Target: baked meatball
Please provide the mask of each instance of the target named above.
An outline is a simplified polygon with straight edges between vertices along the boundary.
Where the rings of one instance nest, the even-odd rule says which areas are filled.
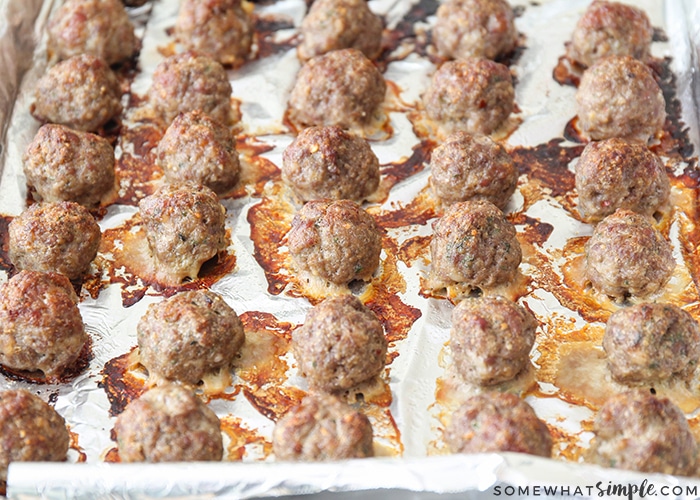
[[[97,206],[104,195],[115,187],[114,150],[107,140],[95,134],[73,130],[62,125],[46,124],[41,127],[25,152],[23,159],[23,168],[27,184],[34,192],[34,197],[40,200],[51,202],[64,201],[73,201],[88,207]]]
[[[437,11],[437,19],[432,32],[432,37],[440,56],[451,59],[464,59],[474,57],[481,57],[493,60],[506,55],[515,49],[518,35],[515,27],[513,10],[506,0],[448,0],[441,4]]]
[[[253,21],[249,13],[242,5],[242,0],[184,0],[181,4],[174,31],[175,40],[186,49],[200,52],[225,65],[242,65],[250,52],[254,32]]]
[[[205,375],[217,372],[221,368],[230,366],[242,345],[245,338],[242,322],[231,307],[218,295],[208,289],[182,292],[158,303],[150,305],[140,320],[137,327],[137,336],[141,362],[148,370],[150,375],[192,384],[198,383]]]
[[[445,62],[433,75],[427,90],[423,97],[424,108],[429,118],[437,123],[446,134],[458,131],[479,135],[488,135],[498,128],[514,110],[514,91],[511,74],[506,66],[487,59],[470,58],[465,60]]]
[[[195,110],[178,115],[167,129],[156,149],[156,164],[164,170],[165,178],[172,183],[189,181],[207,186],[219,195],[229,192],[238,182],[240,174],[240,163],[234,140],[230,130],[222,124],[216,121],[200,110]]]
[[[164,184],[153,194],[142,199],[139,204],[139,211],[145,230],[149,246],[154,257],[159,278],[168,284],[176,285],[181,283],[185,278],[196,279],[202,264],[215,256],[226,248],[225,208],[221,204],[216,194],[208,188],[192,183]]]
[[[283,152],[282,176],[302,201],[325,198],[334,199],[348,199],[360,202],[375,191],[380,183],[379,161],[366,140],[349,133],[338,126],[322,126],[305,128]]]
[[[664,96],[649,67],[642,62],[628,56],[609,56],[598,61],[585,71],[576,93],[576,103],[579,127],[592,141],[615,137],[646,142],[663,128],[666,116]]]
[[[171,123],[179,113],[196,110],[200,110],[225,125],[230,125],[232,120],[231,105],[231,97],[232,89],[225,70],[220,63],[208,57],[192,51],[188,51],[165,58],[154,70],[151,87],[149,91],[149,100],[158,116],[167,124]]]
[[[384,336],[382,324],[373,312],[365,306],[352,294],[328,298],[316,306],[307,314],[305,323],[292,333],[292,347],[301,375],[307,377],[310,389],[331,393],[342,391],[368,380],[381,373],[385,365],[387,349],[387,342]]]
[[[303,61],[334,50],[352,48],[359,50],[369,59],[375,59],[381,51],[383,24],[382,19],[373,13],[365,0],[316,0],[312,4],[302,22],[300,29],[302,40],[298,47],[298,56]]]
[[[622,208],[646,215],[651,216],[663,205],[667,203],[670,192],[670,184],[663,162],[643,144],[624,140],[619,138],[613,138],[587,144],[576,166],[575,179],[576,188],[579,196],[578,209],[584,220],[596,222]]]
[[[360,127],[369,123],[384,100],[386,89],[386,83],[381,73],[363,53],[353,48],[332,51],[309,60],[299,71],[289,99],[290,117],[294,122],[303,126],[324,125],[338,125],[344,128]]]
[[[455,453],[518,452],[545,457],[551,457],[552,439],[547,426],[537,416],[531,406],[514,394],[508,393],[488,392],[471,397],[454,412],[445,434],[445,439],[451,451]]]
[[[607,217],[597,225],[585,246],[586,258],[585,272],[593,287],[600,292],[613,297],[637,296],[642,297],[655,292],[664,286],[669,279],[676,265],[670,243],[656,230],[647,217],[624,209],[618,209],[615,213]]]
[[[25,210],[9,224],[8,234],[9,240],[9,257],[16,268],[36,271],[61,273],[71,280],[77,280],[87,272],[98,251],[101,239],[100,227],[86,208],[74,202],[46,202],[33,204]]]
[[[486,200],[477,200],[457,203],[446,210],[443,216],[433,223],[433,236],[430,246],[433,277],[444,286],[455,284],[465,284],[473,288],[488,288],[507,283],[513,280],[522,258],[522,251],[516,236],[515,227],[496,206]]]
[[[503,147],[486,136],[476,136],[463,132],[455,132],[433,150],[430,162],[431,175],[430,184],[435,196],[446,204],[476,199],[488,200],[499,208],[504,209],[516,188],[519,174],[512,159]]]
[[[332,395],[319,395],[306,396],[299,405],[292,408],[277,421],[272,436],[273,450],[277,460],[295,460],[314,461],[337,460],[369,457],[373,456],[373,431],[369,419],[363,414]]]
[[[120,99],[122,92],[117,78],[104,61],[92,55],[84,54],[69,58],[50,68],[37,82],[35,92],[35,99],[31,112],[38,121],[62,124],[74,129],[85,131],[96,131],[120,114],[122,110]]]
[[[129,404],[117,418],[115,424],[119,455],[122,462],[166,462],[189,461],[220,461],[223,455],[223,441],[220,428],[220,421],[214,412],[209,408],[191,391],[177,384],[168,384],[151,389]]]
[[[698,447],[687,421],[680,409],[667,398],[657,398],[647,391],[637,390],[616,395],[609,399],[599,410],[594,421],[593,430],[594,434],[587,458],[591,462],[604,466],[646,472],[679,475],[689,475],[694,474]]]

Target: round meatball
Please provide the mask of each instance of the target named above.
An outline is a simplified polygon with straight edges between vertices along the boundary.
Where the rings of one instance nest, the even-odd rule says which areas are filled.
[[[601,59],[584,72],[576,96],[578,122],[582,132],[594,140],[599,140],[615,137],[646,142],[663,128],[666,116],[664,96],[650,69],[646,64],[628,56],[610,56]]]
[[[528,310],[516,303],[502,297],[482,297],[462,300],[452,312],[452,328],[450,334],[450,344],[455,366],[464,379],[472,383],[485,386],[495,384],[513,379],[529,364],[529,354],[534,344],[537,322]]]
[[[70,437],[65,424],[65,420],[53,408],[38,397],[25,390],[7,390],[0,393],[0,483],[4,484],[7,480],[8,468],[11,462],[54,462],[65,461],[70,443]]]
[[[129,404],[117,418],[115,424],[119,455],[122,462],[166,462],[189,461],[220,461],[223,455],[223,441],[220,428],[220,421],[214,412],[209,408],[191,391],[177,384],[168,384],[151,389]]]
[[[100,227],[86,208],[74,202],[47,202],[32,204],[10,223],[8,230],[10,259],[17,269],[60,273],[72,280],[80,279],[88,270],[98,251],[101,239]]]
[[[478,135],[488,135],[498,128],[509,116],[514,108],[514,91],[511,74],[506,66],[487,59],[470,58],[465,60],[445,62],[434,74],[423,98],[424,108],[429,118],[437,123],[447,134],[457,131],[462,131]]]
[[[506,0],[448,0],[440,5],[437,11],[437,19],[432,32],[432,36],[439,55],[452,59],[464,59],[472,57],[481,57],[493,60],[506,55],[515,49],[518,35],[515,27],[513,10]]]
[[[35,92],[35,101],[31,110],[34,117],[43,122],[62,124],[74,129],[85,131],[96,131],[120,114],[122,110],[120,85],[115,75],[104,61],[91,55],[84,54],[72,57],[53,66],[37,81]]]
[[[354,295],[343,295],[326,299],[307,313],[305,324],[292,333],[292,347],[301,375],[307,377],[310,389],[331,393],[349,389],[380,374],[385,367],[387,344],[381,323],[374,313],[364,305]]]
[[[431,175],[430,184],[434,193],[443,203],[448,204],[475,199],[488,200],[499,208],[504,209],[516,188],[519,174],[512,159],[502,146],[486,136],[476,136],[463,132],[455,132],[433,150],[430,162]]]
[[[680,409],[667,398],[657,398],[647,391],[637,390],[616,395],[609,399],[600,409],[594,421],[593,429],[594,435],[587,459],[592,462],[603,466],[644,472],[680,475],[692,475],[695,471],[698,447],[687,421]]]
[[[325,198],[334,199],[348,199],[360,202],[375,191],[380,183],[379,161],[366,140],[349,133],[337,126],[323,126],[305,128],[283,152],[282,177],[291,186],[298,197],[303,201]]]
[[[490,288],[512,281],[516,273],[522,258],[522,251],[516,236],[515,228],[498,208],[490,202],[482,200],[476,200],[457,203],[451,206],[442,217],[433,223],[433,236],[430,246],[433,276],[445,286],[456,284],[466,284],[473,288]]]
[[[181,4],[174,31],[175,40],[187,50],[194,50],[206,55],[223,64],[238,66],[244,63],[251,49],[254,29],[252,19],[249,13],[242,5],[242,0],[184,0]]]
[[[676,376],[686,379],[692,376],[696,369],[700,353],[700,326],[689,313],[672,304],[654,303],[643,303],[618,310],[610,316],[606,326],[603,344],[608,360],[608,365],[614,378],[621,382],[644,382],[655,383]]]
[[[611,2],[600,0],[595,0],[589,6],[578,22],[573,32],[571,43],[567,47],[567,54],[569,58],[584,66],[590,66],[600,59],[609,55],[630,56],[645,62],[649,58],[653,32],[649,18],[643,10],[633,6],[616,2]]]
[[[586,275],[595,289],[602,293],[618,298],[629,296],[644,296],[654,293],[663,287],[669,279],[676,265],[670,244],[653,226],[647,217],[627,210],[619,209],[597,225],[591,237],[586,244]]]
[[[220,195],[226,194],[237,184],[240,174],[240,163],[234,140],[230,130],[201,111],[195,110],[178,115],[168,128],[156,149],[156,164],[164,170],[165,178],[172,183],[188,181],[204,185]]]
[[[23,159],[23,168],[27,184],[34,192],[34,197],[40,200],[51,202],[64,201],[73,201],[88,207],[97,206],[104,195],[115,187],[114,150],[107,140],[95,134],[73,130],[62,125],[47,124],[41,127],[25,152]]]
[[[298,56],[303,61],[334,50],[352,48],[359,50],[369,59],[375,59],[381,51],[383,24],[382,20],[370,10],[366,0],[316,0],[312,4],[302,22],[300,29],[302,40],[298,47]]]
[[[304,126],[321,125],[338,125],[344,128],[360,127],[369,123],[383,102],[386,90],[386,83],[381,73],[363,53],[356,49],[340,49],[311,59],[300,69],[289,99],[290,117],[293,121]]]
[[[245,338],[242,322],[231,307],[218,295],[208,290],[196,290],[179,293],[159,303],[150,305],[138,323],[137,330],[138,345],[142,364],[148,369],[149,375],[194,384],[198,383],[205,375],[214,373],[221,368],[230,366],[241,347]]]
[[[575,179],[576,188],[579,196],[578,209],[584,220],[596,222],[622,208],[646,215],[652,216],[662,205],[667,203],[670,192],[670,184],[663,162],[643,144],[616,138],[613,138],[587,144],[576,166]]]
[[[480,394],[469,399],[454,412],[445,434],[445,439],[451,451],[455,453],[518,452],[545,457],[551,457],[552,440],[548,427],[537,416],[531,406],[514,394],[493,392]]]
[[[103,60],[109,65],[115,64],[131,57],[137,51],[137,41],[132,24],[122,2],[118,0],[68,0],[55,12],[48,25],[48,38],[47,47],[51,56],[61,60],[82,54],[90,54]]]
[[[187,51],[164,59],[154,70],[151,87],[149,91],[149,100],[155,111],[166,124],[170,124],[181,112],[200,110],[225,125],[230,125],[232,120],[231,105],[231,97],[232,89],[225,70],[220,63],[206,56],[198,54],[192,51]]]
[[[176,285],[181,283],[185,278],[196,279],[202,264],[215,256],[226,248],[225,208],[221,204],[216,194],[207,187],[196,184],[185,183],[181,184],[164,184],[153,194],[142,199],[139,204],[139,211],[145,230],[149,246],[154,257],[159,278],[168,284]]]
[[[309,395],[297,406],[292,408],[276,423],[272,437],[273,450],[277,460],[294,460],[315,461],[338,460],[369,457],[373,456],[373,431],[369,418],[346,403],[331,395]]]

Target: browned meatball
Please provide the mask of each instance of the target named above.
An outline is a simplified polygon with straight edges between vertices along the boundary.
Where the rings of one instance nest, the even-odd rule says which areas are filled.
[[[278,420],[273,431],[272,439],[273,449],[277,460],[294,460],[317,461],[373,457],[373,431],[369,418],[346,403],[331,395],[309,395],[297,406],[292,408]]]
[[[337,126],[323,126],[304,128],[283,153],[282,175],[284,180],[291,185],[297,196],[303,201],[323,198],[336,199],[348,199],[360,202],[376,190],[379,183],[379,161],[366,140],[349,133]]]
[[[505,121],[514,109],[514,91],[511,74],[506,66],[487,59],[470,58],[465,60],[445,62],[434,74],[423,98],[423,103],[428,117],[439,124],[446,133],[461,131],[479,135],[491,134],[495,130]]]
[[[472,57],[481,57],[489,59],[496,59],[505,55],[514,50],[518,35],[515,27],[513,10],[506,0],[448,0],[440,5],[437,11],[437,19],[432,34],[434,42],[440,56],[452,59],[464,59]]]
[[[365,0],[316,0],[312,4],[302,22],[300,29],[302,40],[298,48],[298,56],[303,61],[334,50],[352,48],[359,50],[369,59],[375,59],[381,51],[383,24],[382,20],[370,10]]]
[[[216,194],[208,188],[197,184],[185,183],[181,184],[164,184],[153,194],[142,199],[139,204],[139,211],[144,225],[149,246],[155,259],[159,278],[169,284],[178,285],[186,278],[196,279],[202,264],[215,256],[226,248],[225,209],[221,204]]]
[[[645,296],[655,292],[664,286],[671,276],[676,264],[672,252],[672,247],[646,217],[627,210],[620,209],[598,224],[586,245],[586,274],[595,289],[610,296],[619,298],[627,296]]]
[[[632,142],[617,138],[612,138],[601,141],[588,143],[576,165],[575,182],[579,197],[578,208],[583,218],[588,221],[598,221],[620,208],[651,216],[663,205],[667,202],[670,192],[670,183],[662,161],[643,144]]]
[[[191,391],[177,384],[168,384],[151,389],[129,404],[116,420],[115,427],[120,458],[122,462],[165,462],[188,461],[220,461],[223,455],[223,443],[219,420],[215,413],[209,408]]]
[[[551,457],[552,439],[546,424],[539,419],[532,408],[516,395],[508,393],[483,393],[469,399],[453,413],[451,421],[446,430],[445,439],[452,453],[518,452],[547,457]]]
[[[136,52],[137,44],[133,26],[127,14],[123,4],[120,0],[68,0],[55,12],[48,25],[48,40],[47,45],[50,55],[61,60],[80,54],[90,54],[104,60],[109,66],[129,58]]]
[[[614,137],[646,142],[662,129],[666,118],[665,103],[663,94],[652,73],[651,69],[642,62],[628,56],[611,56],[601,59],[584,72],[576,96],[577,113],[581,130],[594,141]]]
[[[29,187],[34,190],[34,197],[40,200],[52,202],[59,201],[73,201],[88,207],[98,206],[103,196],[115,187],[114,150],[107,140],[92,133],[76,131],[62,125],[47,124],[41,127],[23,156],[23,169]]]
[[[593,429],[594,435],[587,459],[592,462],[604,466],[646,472],[653,472],[678,475],[689,475],[694,474],[698,447],[682,411],[667,398],[657,398],[646,391],[638,390],[620,394],[612,397],[601,407],[595,419]]]
[[[95,131],[120,114],[122,109],[121,102],[121,89],[117,78],[105,62],[91,55],[84,54],[72,57],[53,66],[38,80],[35,91],[35,101],[31,108],[33,116],[43,122],[63,124],[78,130]]]
[[[254,28],[252,19],[249,13],[242,5],[242,0],[184,0],[180,5],[179,14],[176,21],[174,33],[175,38],[185,49],[198,51],[225,65],[239,65],[244,63],[251,49]]]
[[[338,125],[344,128],[359,127],[370,122],[384,99],[386,86],[383,76],[368,58],[357,49],[340,49],[311,59],[300,69],[289,99],[290,117],[293,121],[305,126],[320,125]]]
[[[433,150],[430,163],[431,174],[430,181],[433,192],[444,203],[448,204],[475,199],[488,200],[503,210],[516,188],[519,174],[512,159],[503,147],[486,136],[476,136],[463,132],[455,132]]]
[[[87,272],[98,251],[101,239],[100,227],[85,207],[73,202],[46,202],[31,205],[9,224],[9,256],[15,267],[21,269],[60,273],[72,280],[77,280]]]
[[[205,375],[214,373],[221,368],[231,366],[233,360],[243,343],[245,336],[242,323],[232,308],[218,295],[208,290],[194,290],[180,293],[159,303],[150,305],[140,320],[137,327],[137,337],[142,364],[148,369],[149,375],[194,384],[200,381]]]
[[[195,110],[178,115],[168,128],[156,149],[156,164],[163,169],[166,179],[172,183],[189,181],[205,185],[221,196],[231,190],[239,180],[240,172],[240,163],[234,140],[230,130],[201,111]]]
[[[311,389],[332,393],[344,390],[375,377],[384,369],[387,350],[387,342],[384,336],[382,324],[373,312],[365,306],[353,294],[328,298],[314,307],[307,315],[304,325],[293,332],[292,339],[292,348],[301,374],[307,378]]]

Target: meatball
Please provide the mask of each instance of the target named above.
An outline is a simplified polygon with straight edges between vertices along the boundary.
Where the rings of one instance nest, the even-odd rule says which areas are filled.
[[[593,429],[594,435],[587,458],[591,462],[604,466],[647,472],[680,475],[689,475],[694,474],[698,447],[684,414],[668,398],[658,398],[646,391],[636,390],[616,395],[609,399],[600,409],[594,421]]]
[[[104,195],[115,187],[114,150],[107,140],[95,134],[73,130],[62,125],[47,124],[41,127],[25,152],[23,159],[23,170],[29,187],[34,190],[34,198],[50,202],[72,201],[88,207],[97,206]]]
[[[323,126],[305,128],[283,152],[282,176],[302,201],[324,198],[335,199],[348,199],[360,202],[375,191],[379,184],[379,161],[366,140],[344,131],[340,126]]]
[[[573,32],[571,43],[567,47],[567,54],[569,58],[584,66],[590,66],[600,59],[609,55],[630,56],[645,62],[649,58],[652,39],[653,29],[649,19],[644,11],[636,7],[620,3],[600,0],[595,0],[589,6],[578,22]]]
[[[48,39],[47,46],[51,56],[61,60],[82,54],[90,54],[103,60],[109,65],[115,64],[131,57],[137,51],[137,41],[132,24],[122,2],[118,0],[68,0],[55,12],[48,25]]]
[[[387,342],[384,336],[382,324],[373,312],[365,306],[354,295],[343,295],[329,298],[314,307],[307,315],[304,325],[292,333],[292,348],[301,374],[307,378],[311,389],[331,393],[349,389],[380,374],[386,364]]]
[[[552,446],[552,439],[547,426],[537,416],[531,406],[514,394],[497,392],[480,394],[470,398],[455,411],[446,430],[445,439],[452,453],[520,452],[550,458]]]
[[[424,108],[429,118],[437,123],[447,134],[457,131],[462,131],[478,135],[487,135],[492,133],[507,119],[514,109],[514,91],[511,74],[506,66],[487,59],[470,58],[465,60],[445,62],[434,74],[423,98]]]
[[[164,184],[153,194],[142,199],[139,204],[139,212],[144,225],[149,246],[154,257],[159,278],[168,284],[176,285],[181,283],[185,278],[196,279],[202,264],[215,256],[226,248],[225,208],[221,204],[216,194],[208,188],[197,184],[185,183],[181,184]]]
[[[120,99],[122,94],[119,82],[114,74],[104,61],[91,55],[85,54],[71,57],[50,68],[37,82],[35,92],[35,101],[31,110],[34,117],[43,122],[63,124],[71,128],[84,131],[96,131],[120,114],[122,110]]]
[[[167,129],[156,150],[156,164],[163,169],[166,179],[172,183],[191,181],[204,185],[220,195],[226,194],[237,184],[240,174],[240,162],[231,131],[227,127],[211,118],[200,110],[195,110],[178,115]]]
[[[486,136],[476,136],[463,132],[455,132],[433,150],[430,162],[431,175],[430,182],[433,192],[443,203],[448,204],[475,199],[488,200],[499,208],[504,209],[516,188],[519,174],[512,159],[502,146]]]
[[[642,62],[628,56],[611,56],[601,59],[584,72],[576,96],[576,105],[580,129],[594,141],[613,137],[646,142],[663,128],[666,116],[664,96],[652,73],[651,69]]]
[[[4,484],[7,480],[8,465],[12,462],[54,462],[65,461],[69,447],[70,437],[63,418],[53,408],[38,397],[25,390],[7,390],[0,393],[0,483]]]
[[[445,286],[456,284],[465,284],[473,288],[491,288],[512,281],[516,273],[522,258],[522,251],[516,236],[515,228],[498,208],[490,202],[482,200],[476,200],[457,203],[448,208],[443,216],[433,223],[433,237],[430,245],[433,277]]]
[[[181,4],[174,31],[175,40],[186,49],[200,52],[225,65],[231,65],[238,66],[244,63],[250,51],[254,32],[253,21],[249,13],[242,5],[242,0],[184,0]]]
[[[455,366],[464,379],[472,383],[485,386],[495,384],[513,379],[529,364],[529,354],[534,344],[537,322],[528,310],[516,303],[502,297],[484,297],[462,300],[454,309],[452,315],[452,328],[450,334],[450,342]]]
[[[352,48],[359,50],[369,59],[375,59],[381,51],[383,24],[382,20],[370,10],[365,0],[316,0],[312,4],[302,22],[300,29],[302,40],[298,47],[298,56],[303,61],[334,50]]]
[[[386,89],[386,83],[381,73],[363,53],[356,49],[340,49],[311,59],[300,69],[289,99],[290,117],[293,121],[304,126],[321,125],[338,125],[344,128],[361,127],[369,123],[384,100]]]
[[[373,431],[369,418],[346,403],[331,395],[309,395],[297,406],[292,408],[277,421],[272,436],[273,451],[278,460],[294,460],[317,461],[373,457]]]
[[[627,210],[618,209],[615,213],[607,217],[597,225],[591,237],[586,244],[586,275],[595,289],[612,297],[621,298],[629,295],[642,297],[654,293],[663,287],[669,279],[676,265],[670,244],[653,226],[647,217]]]
[[[670,192],[670,183],[662,161],[643,144],[632,142],[617,138],[613,138],[587,144],[576,166],[575,181],[579,199],[578,208],[584,220],[596,222],[620,208],[651,216],[663,205],[667,203]]]
[[[233,360],[244,342],[245,336],[242,323],[232,308],[218,295],[208,290],[196,290],[179,293],[159,303],[150,305],[137,325],[137,336],[141,361],[151,376],[155,375],[167,379],[196,384],[207,374],[215,373],[218,369],[231,366]]]
[[[464,59],[472,57],[481,57],[493,60],[506,55],[515,49],[518,35],[515,27],[513,10],[506,0],[448,0],[440,5],[437,11],[437,19],[432,32],[432,36],[439,55],[446,58],[455,59]]]
[[[152,85],[149,91],[149,100],[155,111],[166,124],[170,124],[181,112],[193,111],[198,109],[225,125],[230,125],[232,120],[231,105],[231,97],[232,89],[225,70],[221,64],[210,58],[192,51],[189,51],[165,58],[155,69],[152,80]]]
[[[46,202],[31,205],[10,223],[8,228],[9,248],[9,257],[16,268],[30,270],[61,273],[71,280],[77,280],[87,272],[98,251],[101,239],[100,227],[86,208],[74,202]]]
[[[220,421],[214,412],[209,408],[191,391],[177,384],[167,384],[149,390],[128,405],[124,411],[117,417],[114,428],[116,433],[120,460],[124,462],[166,462],[189,461],[220,461],[223,455],[223,441],[220,428]]]

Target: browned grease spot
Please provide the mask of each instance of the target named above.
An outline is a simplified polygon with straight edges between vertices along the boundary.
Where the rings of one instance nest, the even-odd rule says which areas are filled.
[[[110,448],[105,454],[103,461],[106,463],[121,463],[120,454],[119,456],[118,448],[114,447],[115,448]]]
[[[270,14],[256,13],[255,20],[255,40],[257,44],[256,58],[264,58],[272,55],[286,52],[299,44],[300,39],[299,35],[295,33],[284,39],[277,39],[276,32],[289,29],[294,28],[294,20],[288,17],[280,14]]]
[[[585,68],[565,55],[559,57],[558,62],[553,71],[553,79],[562,85],[577,87],[579,86],[581,77]]]
[[[162,171],[155,165],[152,151],[159,143],[163,135],[164,130],[154,123],[144,122],[123,130],[119,142],[122,149],[122,154],[115,164],[115,172],[119,186],[119,192],[116,203],[124,205],[137,205],[139,200],[153,193],[161,181]]]
[[[538,220],[521,213],[517,214],[514,214],[508,218],[515,225],[522,225],[523,227],[521,232],[519,232],[519,237],[527,242],[541,246],[546,242],[553,231],[554,227],[550,224]]]
[[[425,225],[429,221],[438,215],[435,200],[431,193],[430,187],[425,186],[413,200],[406,204],[399,202],[394,203],[395,209],[386,211],[382,210],[377,207],[369,207],[367,211],[372,215],[380,226],[385,229],[398,228],[413,225]]]
[[[83,463],[87,461],[87,456],[83,449],[79,444],[79,435],[73,431],[69,431],[69,449],[70,449],[77,453],[76,462]]]
[[[244,323],[246,334],[245,342],[239,354],[239,358],[235,363],[237,374],[246,386],[257,388],[261,388],[270,384],[280,384],[286,380],[286,373],[289,367],[283,358],[289,350],[290,341],[286,338],[275,333],[274,327],[264,327],[260,329],[250,329],[250,323]],[[246,318],[245,314],[241,317]]]
[[[145,392],[145,383],[146,377],[144,373],[133,370],[133,354],[137,348],[135,347],[128,352],[112,359],[107,362],[101,372],[102,380],[98,382],[98,386],[104,390],[110,403],[109,415],[116,416],[123,412],[127,405]]]
[[[406,179],[422,171],[429,161],[434,144],[428,141],[424,141],[413,147],[413,152],[410,157],[382,166],[380,170],[381,178],[381,182],[376,192],[371,201],[380,203],[384,202],[388,198],[390,190],[397,184]]]
[[[271,181],[278,181],[280,178],[280,170],[275,164],[261,155],[274,149],[274,147],[259,141],[252,137],[240,136],[237,141],[237,150],[240,156],[241,173],[239,182],[232,192],[224,197],[241,198],[248,195],[258,197],[262,196],[266,184]]]
[[[9,246],[8,227],[13,218],[8,216],[0,216],[0,269],[1,269],[10,273],[14,267],[11,262],[9,256]]]
[[[265,389],[243,389],[243,394],[253,407],[262,415],[275,422],[291,408],[297,406],[306,395],[305,391],[292,387],[270,387]]]
[[[227,447],[226,459],[230,461],[240,461],[249,454],[248,449],[254,447],[259,449],[257,454],[261,460],[267,458],[272,452],[272,444],[254,430],[246,427],[239,418],[229,415],[220,419],[221,425],[221,429],[225,435],[229,437],[230,441]]]
[[[430,242],[433,239],[429,236],[417,236],[408,239],[402,243],[397,252],[397,258],[409,267],[411,267],[415,261],[421,258],[426,262],[426,255],[429,251]]]

